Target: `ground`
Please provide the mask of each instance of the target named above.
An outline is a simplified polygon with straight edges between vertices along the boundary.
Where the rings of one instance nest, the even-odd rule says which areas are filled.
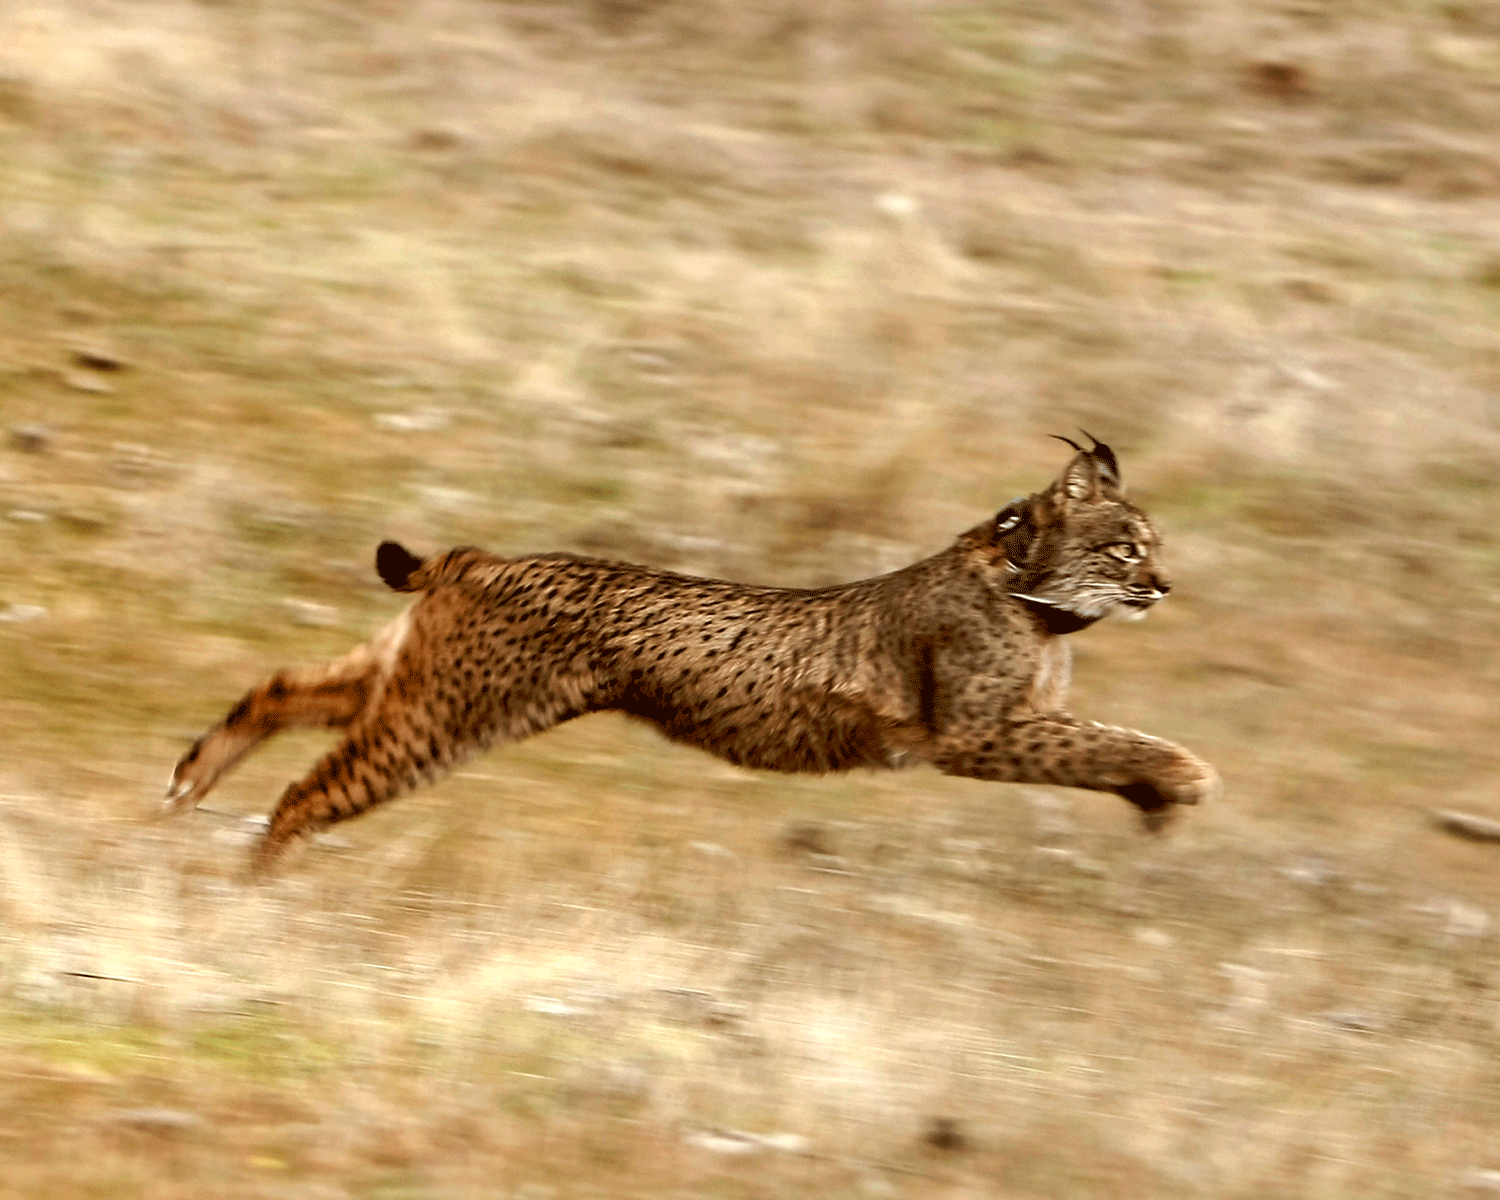
[[[18,0],[0,11],[0,728],[0,1172],[14,1195],[297,1197],[1419,1197],[1500,1193],[1499,847],[1456,839],[1430,818],[1441,807],[1500,817],[1494,716],[1500,673],[1500,233],[1500,16],[1482,3],[1168,3],[713,0],[266,0],[259,4]],[[792,779],[734,770],[613,717],[594,717],[480,759],[455,778],[314,842],[270,885],[243,879],[248,826],[324,744],[311,734],[271,745],[190,819],[151,819],[175,757],[250,684],[277,667],[334,657],[401,610],[372,573],[374,545],[587,551],[758,582],[819,585],[901,566],[1051,477],[1079,425],[1117,447],[1130,488],[1163,528],[1174,593],[1144,624],[1107,624],[1076,637],[1076,711],[1177,739],[1220,766],[1226,797],[1153,839],[1116,798],[904,774]]]

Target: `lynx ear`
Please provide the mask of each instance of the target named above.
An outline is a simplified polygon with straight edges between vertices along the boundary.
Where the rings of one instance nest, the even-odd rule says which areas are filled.
[[[1073,447],[1077,453],[1053,486],[1053,490],[1070,501],[1090,501],[1100,499],[1118,499],[1123,497],[1123,485],[1115,454],[1109,446],[1099,441],[1086,431],[1082,431],[1093,444],[1087,450],[1068,438],[1058,435],[1051,435]]]

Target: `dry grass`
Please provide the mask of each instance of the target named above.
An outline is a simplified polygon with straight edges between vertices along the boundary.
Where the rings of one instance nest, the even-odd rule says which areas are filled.
[[[1500,242],[1492,220],[1500,146],[1500,24],[1484,4],[973,3],[656,0],[198,3],[23,0],[0,9],[0,412],[12,441],[0,455],[0,721],[11,750],[0,778],[0,1168],[8,1194],[129,1196],[1186,1197],[1479,1195],[1500,1188],[1500,972],[1493,848],[1450,840],[1424,818],[1437,805],[1496,814]],[[273,886],[243,884],[244,828],[212,814],[161,827],[146,818],[183,742],[271,666],[332,656],[397,610],[368,568],[375,541],[587,550],[756,580],[815,584],[890,568],[931,549],[1053,470],[1043,435],[1081,424],[1119,446],[1131,484],[1167,529],[1178,588],[1153,621],[1078,638],[1078,709],[1182,739],[1222,767],[1230,795],[1165,841],[1146,840],[1108,798],[984,786],[917,773],[818,780],[739,773],[604,717],[534,740],[316,844]],[[259,812],[318,748],[291,738],[252,762],[214,803]]]

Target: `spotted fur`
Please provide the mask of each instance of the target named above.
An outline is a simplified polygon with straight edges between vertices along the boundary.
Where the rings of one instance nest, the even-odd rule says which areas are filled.
[[[1177,806],[1213,796],[1220,785],[1212,767],[1180,747],[1143,733],[1076,719],[1064,711],[1071,657],[1064,637],[1115,611],[1141,613],[1169,592],[1152,521],[1125,498],[1113,452],[1098,443],[1075,454],[1057,481],[964,533],[948,549],[889,575],[817,590],[752,586],[565,554],[508,559],[462,547],[424,561],[389,541],[377,551],[377,572],[394,589],[421,594],[414,605],[370,642],[321,670],[280,672],[252,690],[190,748],[172,773],[168,807],[194,806],[251,748],[283,727],[320,726],[343,730],[344,739],[281,797],[255,856],[263,866],[297,836],[352,816],[430,780],[494,743],[517,740],[593,711],[619,710],[653,724],[669,737],[749,768],[815,773],[926,762],[953,775],[1113,791],[1139,807],[1153,828]]]

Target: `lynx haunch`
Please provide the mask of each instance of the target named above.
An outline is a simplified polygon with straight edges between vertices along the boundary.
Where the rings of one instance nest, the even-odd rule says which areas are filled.
[[[1156,530],[1147,515],[1125,498],[1114,452],[1096,441],[1077,451],[1056,481],[964,533],[945,551],[885,576],[816,590],[751,586],[560,553],[509,559],[464,547],[422,561],[391,541],[377,550],[376,568],[389,587],[421,597],[373,640],[320,670],[280,672],[253,689],[191,747],[175,767],[166,801],[169,810],[193,806],[258,743],[285,727],[329,727],[344,731],[342,741],[282,795],[254,858],[264,867],[292,840],[434,780],[478,750],[533,734],[590,712],[618,710],[651,723],[668,736],[749,768],[816,773],[926,762],[951,775],[1112,791],[1137,806],[1154,829],[1177,807],[1216,796],[1220,785],[1213,767],[1171,742],[1135,731],[1076,719],[1064,710],[1071,658],[1066,637],[1116,610],[1139,614],[1168,594]]]

